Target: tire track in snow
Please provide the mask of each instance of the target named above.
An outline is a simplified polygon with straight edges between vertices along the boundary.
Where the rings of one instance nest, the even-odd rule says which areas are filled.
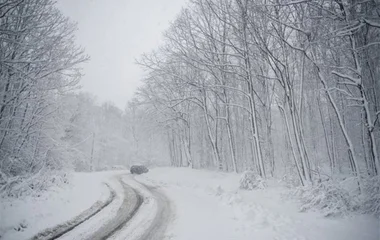
[[[123,185],[124,193],[124,199],[122,204],[118,210],[117,215],[113,219],[102,226],[96,231],[84,239],[91,240],[102,240],[107,239],[118,232],[128,221],[132,219],[140,207],[143,201],[142,197],[138,194],[136,190],[132,188],[123,181],[122,182],[121,177],[118,177],[119,182]]]
[[[76,227],[88,220],[94,216],[109,205],[114,199],[116,194],[114,190],[106,183],[105,184],[108,188],[110,192],[110,196],[104,202],[100,201],[95,202],[90,208],[84,211],[79,215],[72,219],[64,223],[51,228],[46,229],[37,234],[29,240],[53,240],[58,238],[62,236],[72,230]]]
[[[163,193],[156,187],[148,185],[145,185],[136,180],[132,177],[127,180],[128,185],[132,187],[143,199],[142,204],[133,218],[125,224],[126,225],[108,239],[113,240],[126,239],[131,240],[161,240],[166,239],[165,233],[172,216],[171,206],[170,202],[164,193]]]
[[[40,233],[30,240],[49,240],[58,239],[61,237],[67,238],[71,233],[73,238],[85,240],[124,239],[119,233],[125,231],[135,240],[159,240],[164,239],[166,230],[171,218],[171,210],[170,203],[165,194],[156,187],[143,184],[131,178],[131,185],[121,179],[126,175],[120,175],[115,178],[122,185],[123,193],[121,197],[120,195],[106,183],[111,193],[105,203],[96,203],[82,214],[67,222],[46,230]],[[84,224],[91,223],[93,217],[99,218],[98,214],[118,198],[122,197],[122,202],[116,211],[116,215],[102,224],[92,232],[88,231],[79,234],[72,232],[74,229],[79,228]],[[136,220],[132,217],[138,215]],[[142,228],[139,226],[145,226]]]
[[[147,230],[139,239],[140,240],[155,240],[164,239],[166,230],[168,225],[170,221],[171,214],[171,210],[170,206],[169,201],[165,194],[164,194],[155,187],[149,186],[142,184],[145,188],[146,188],[154,195],[158,205],[157,213],[150,226]]]

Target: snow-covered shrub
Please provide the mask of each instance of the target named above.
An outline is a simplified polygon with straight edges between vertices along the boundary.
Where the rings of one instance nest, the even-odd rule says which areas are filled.
[[[357,199],[353,196],[345,189],[340,186],[339,183],[331,181],[324,181],[326,182],[321,182],[313,186],[299,187],[296,191],[292,193],[295,196],[300,198],[302,204],[301,207],[301,211],[306,211],[312,209],[317,209],[321,211],[325,216],[334,216],[345,215],[350,212],[357,211],[359,205]]]
[[[366,179],[363,183],[363,197],[361,207],[362,212],[365,213],[373,214],[378,217],[380,217],[380,176],[370,178]]]
[[[293,188],[300,185],[300,181],[298,176],[296,172],[289,174],[284,174],[280,181],[288,188]]]
[[[242,175],[240,179],[240,189],[251,190],[258,189],[262,189],[266,188],[266,184],[264,180],[259,176],[253,172],[251,171],[245,171]]]
[[[47,190],[53,186],[58,186],[69,183],[69,181],[66,173],[61,172],[41,171],[36,174],[31,175],[33,174],[9,178],[4,185],[0,186],[0,197],[10,197],[17,198],[22,196],[29,195],[39,196],[41,192]]]

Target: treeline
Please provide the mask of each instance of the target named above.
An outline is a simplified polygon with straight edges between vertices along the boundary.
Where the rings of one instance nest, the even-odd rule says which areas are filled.
[[[155,135],[150,133],[151,142],[146,144],[141,143],[137,145],[136,140],[149,133],[136,124],[143,121],[133,116],[130,110],[122,111],[110,103],[99,104],[93,96],[78,92],[82,64],[88,59],[83,50],[74,43],[76,26],[56,8],[56,2],[51,0],[0,0],[0,196],[18,196],[22,193],[43,189],[57,181],[63,173],[71,170],[86,171],[107,169],[116,165],[127,166],[135,161],[150,161],[151,156],[140,151],[155,152]]]
[[[81,75],[78,65],[89,58],[84,54],[82,49],[75,45],[74,40],[75,25],[62,15],[55,5],[54,1],[46,0],[7,0],[0,2],[0,139],[0,193],[20,181],[25,176],[35,175],[45,169],[61,169],[65,163],[59,150],[61,146],[61,141],[57,132],[62,124],[59,114],[62,95],[76,87]]]
[[[69,160],[71,165],[70,168],[76,171],[93,171],[125,168],[135,164],[143,164],[150,165],[154,162],[159,162],[166,155],[161,153],[163,146],[160,132],[153,128],[151,121],[147,121],[141,116],[146,116],[146,113],[142,113],[131,104],[123,111],[111,103],[107,103],[99,104],[94,96],[85,93],[74,94],[66,95],[62,101],[63,102],[61,116],[65,117],[61,139],[64,143],[64,158]],[[147,139],[147,141],[142,141],[141,139]]]
[[[299,184],[308,185],[321,180],[332,179],[351,174],[361,184],[362,179],[379,175],[380,127],[380,17],[379,4],[372,0],[365,1],[347,0],[281,0],[193,0],[177,17],[165,34],[165,42],[159,49],[143,56],[138,62],[147,72],[143,87],[138,91],[136,105],[154,115],[158,122],[157,127],[165,131],[172,166],[191,166],[195,168],[209,168],[239,172],[250,169],[263,177],[274,176],[296,176]]]

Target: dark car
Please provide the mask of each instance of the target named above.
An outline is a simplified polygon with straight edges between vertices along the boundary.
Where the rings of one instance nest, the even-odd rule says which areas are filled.
[[[130,170],[131,174],[138,174],[147,173],[149,171],[147,167],[142,165],[134,165],[132,166],[131,166]]]

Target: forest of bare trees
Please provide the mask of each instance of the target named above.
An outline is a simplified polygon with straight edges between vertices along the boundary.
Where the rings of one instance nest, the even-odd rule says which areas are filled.
[[[139,89],[135,102],[138,107],[146,109],[158,119],[157,127],[166,131],[171,164],[175,166],[190,166],[194,168],[208,168],[239,172],[250,169],[264,178],[272,176],[297,177],[293,180],[304,186],[313,185],[321,181],[334,180],[340,181],[348,177],[355,179],[358,192],[365,188],[367,180],[379,175],[380,121],[380,5],[374,0],[299,0],[295,1],[263,0],[193,0],[178,16],[165,33],[165,43],[159,48],[143,56],[138,62],[146,71],[143,87]]]
[[[72,170],[81,171],[88,171],[106,169],[116,165],[128,165],[137,160],[147,161],[152,158],[147,154],[155,153],[155,147],[148,143],[140,143],[137,147],[134,139],[146,134],[148,130],[141,129],[132,122],[144,122],[132,116],[132,111],[124,112],[111,103],[99,104],[95,97],[86,93],[78,93],[82,64],[90,58],[75,43],[75,34],[77,27],[57,9],[55,0],[9,0],[0,2],[0,169],[0,196],[17,196],[31,191],[44,189],[55,181],[53,175],[63,176],[65,172]],[[154,134],[150,133],[150,138],[154,139]]]
[[[61,96],[76,87],[81,75],[78,65],[88,59],[82,49],[74,45],[74,33],[76,26],[60,13],[56,8],[53,1],[47,0],[41,1],[29,0],[23,1],[0,1],[0,8],[0,143],[0,193],[27,176],[35,175],[46,169],[60,169],[66,160],[59,150],[62,146],[60,136],[57,132],[61,124],[60,113]]]
[[[164,42],[159,48],[142,56],[137,62],[145,72],[142,85],[123,111],[111,103],[98,104],[94,95],[76,92],[81,74],[81,65],[90,58],[75,43],[76,26],[60,13],[52,0],[8,0],[0,3],[0,194],[17,195],[28,189],[45,188],[42,179],[48,179],[52,172],[64,170],[90,171],[104,169],[117,165],[127,166],[136,162],[151,165],[169,164],[173,166],[241,173],[250,170],[263,179],[275,177],[299,186],[318,186],[327,182],[337,184],[350,180],[357,196],[365,196],[368,211],[379,212],[380,206],[379,176],[380,162],[380,6],[376,0],[193,0],[183,9],[164,34]]]

